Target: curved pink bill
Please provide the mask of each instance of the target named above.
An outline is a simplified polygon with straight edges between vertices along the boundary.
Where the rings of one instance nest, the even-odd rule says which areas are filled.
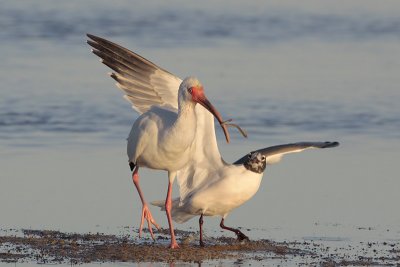
[[[199,97],[196,102],[197,102],[207,109],[208,111],[214,115],[214,116],[218,121],[223,130],[224,134],[226,138],[227,143],[231,142],[230,141],[230,136],[227,127],[223,122],[222,118],[219,112],[218,111],[203,94],[202,97]]]

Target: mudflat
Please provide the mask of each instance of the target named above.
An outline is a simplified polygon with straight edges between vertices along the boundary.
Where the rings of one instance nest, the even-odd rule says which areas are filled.
[[[141,240],[135,239],[128,235],[119,236],[100,233],[67,233],[49,230],[2,230],[4,234],[0,236],[0,262],[16,263],[20,262],[54,264],[60,263],[80,264],[98,262],[116,263],[121,262],[162,262],[166,263],[185,262],[201,263],[213,260],[226,260],[233,259],[255,261],[265,261],[279,259],[300,262],[305,259],[324,266],[345,266],[352,265],[365,266],[369,265],[382,266],[397,266],[400,262],[400,255],[399,244],[393,243],[370,243],[365,246],[374,250],[373,246],[386,247],[389,253],[384,256],[373,256],[361,255],[351,258],[336,252],[329,251],[329,247],[323,247],[319,244],[311,242],[277,242],[264,239],[238,242],[235,238],[221,237],[211,237],[207,238],[205,247],[199,247],[196,232],[176,230],[179,239],[180,249],[173,250],[168,248],[168,229],[163,229],[158,233],[156,242],[148,239]],[[363,251],[364,249],[349,246],[345,249]]]

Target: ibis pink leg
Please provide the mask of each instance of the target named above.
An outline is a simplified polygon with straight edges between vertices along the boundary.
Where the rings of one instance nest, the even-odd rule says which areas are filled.
[[[141,189],[139,183],[139,178],[138,171],[139,167],[137,165],[134,170],[132,175],[132,179],[137,190],[139,194],[142,204],[142,208],[141,221],[139,231],[139,237],[141,237],[141,235],[144,223],[144,219],[146,219],[151,236],[153,240],[155,240],[152,228],[152,224],[153,225],[158,229],[160,229],[159,225],[157,224],[153,218],[149,208],[145,200]]]
[[[200,246],[203,247],[204,247],[203,236],[202,225],[203,227],[203,215],[202,213],[199,219],[200,236]]]
[[[238,229],[228,227],[224,225],[224,219],[223,217],[220,223],[220,227],[223,229],[231,231],[235,233],[237,237],[238,240],[240,241],[245,240],[249,240],[249,238]]]
[[[170,229],[171,241],[170,248],[174,249],[179,248],[179,246],[176,240],[174,231],[173,226],[171,214],[172,202],[172,187],[173,181],[175,177],[175,174],[171,174],[170,177],[168,186],[167,199],[166,197],[165,207],[168,220],[169,227]],[[171,178],[171,175],[173,175],[173,178]]]

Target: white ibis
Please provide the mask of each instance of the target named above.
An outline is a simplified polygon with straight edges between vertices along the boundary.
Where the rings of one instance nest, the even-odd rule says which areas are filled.
[[[205,96],[202,84],[195,77],[189,77],[183,80],[168,72],[135,53],[123,47],[102,38],[89,34],[88,44],[93,47],[92,52],[101,58],[103,63],[113,70],[111,77],[117,81],[117,86],[126,93],[125,98],[132,103],[133,108],[141,114],[134,124],[128,138],[127,152],[132,173],[132,179],[141,199],[142,205],[142,212],[139,230],[140,237],[145,219],[147,220],[148,228],[154,240],[152,226],[159,228],[151,213],[139,184],[139,177],[138,173],[139,167],[147,167],[153,169],[164,170],[168,172],[169,183],[165,205],[171,236],[171,248],[179,248],[176,241],[170,212],[171,204],[172,184],[178,171],[188,164],[192,154],[196,152],[193,145],[197,138],[204,138],[202,124],[197,121],[197,115],[208,111],[214,115],[222,127],[227,141],[229,144],[229,134],[226,126],[237,126],[223,121],[221,116]]]
[[[178,179],[181,189],[181,198],[174,199],[172,202],[172,216],[173,220],[179,223],[183,223],[195,216],[200,216],[199,222],[200,230],[200,245],[204,246],[202,235],[203,216],[214,216],[218,215],[222,217],[220,227],[226,230],[233,231],[237,236],[238,240],[249,239],[238,229],[228,227],[224,225],[224,220],[229,213],[253,197],[258,190],[267,164],[272,164],[278,162],[284,154],[302,151],[309,148],[328,148],[338,146],[339,142],[302,142],[296,143],[273,146],[251,152],[232,164],[228,164],[222,161],[224,160],[214,161],[220,157],[218,151],[214,151],[210,152],[204,151],[203,156],[198,154],[194,155],[198,160],[194,159],[194,163],[179,172]],[[158,200],[151,204],[158,206],[162,206]],[[212,162],[208,162],[207,158],[211,158]],[[208,122],[213,124],[213,121],[208,120]]]

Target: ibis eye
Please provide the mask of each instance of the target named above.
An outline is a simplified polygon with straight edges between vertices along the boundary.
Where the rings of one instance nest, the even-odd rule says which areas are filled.
[[[186,90],[191,94],[192,94],[193,88],[194,87],[191,87]]]

